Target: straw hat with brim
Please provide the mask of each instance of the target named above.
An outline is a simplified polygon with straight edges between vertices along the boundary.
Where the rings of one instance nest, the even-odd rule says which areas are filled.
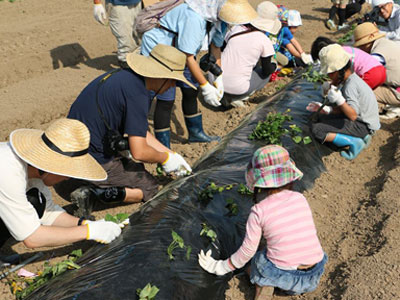
[[[249,23],[261,31],[265,31],[271,33],[275,36],[281,28],[281,23],[278,17],[278,9],[276,5],[269,1],[264,1],[257,6],[258,17]]]
[[[345,51],[341,45],[337,44],[332,44],[322,48],[319,53],[319,57],[321,64],[321,72],[324,74],[328,74],[337,71],[341,70],[350,61],[351,55]]]
[[[278,145],[269,145],[256,150],[252,158],[252,159],[247,167],[246,174],[246,183],[248,188],[253,192],[255,187],[264,188],[276,188],[284,186],[294,181],[302,178],[303,174],[295,165],[295,163],[290,159],[288,151],[284,148]]]
[[[366,22],[357,26],[354,31],[354,47],[358,47],[372,42],[383,37],[385,37],[385,33],[381,33],[377,27],[377,26],[370,22]]]
[[[225,22],[229,24],[236,25],[247,24],[258,17],[257,12],[253,8],[248,2],[247,0],[227,0],[223,5],[218,14],[218,18]]]
[[[90,133],[86,126],[80,121],[65,118],[54,121],[45,131],[33,129],[19,129],[12,132],[10,136],[10,142],[11,146],[18,157],[30,165],[34,167],[49,173],[85,180],[100,181],[107,179],[107,174],[100,164],[88,153],[88,149],[90,140]]]
[[[157,44],[152,50],[148,56],[143,56],[138,51],[127,54],[127,63],[134,72],[145,77],[154,78],[161,78],[178,80],[183,82],[196,90],[196,87],[186,79],[183,73],[186,63],[186,55],[177,49],[169,45]]]

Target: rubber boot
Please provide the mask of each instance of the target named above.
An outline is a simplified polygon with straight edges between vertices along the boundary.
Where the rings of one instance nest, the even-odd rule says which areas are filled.
[[[204,142],[219,141],[222,139],[218,136],[208,136],[208,135],[204,133],[202,123],[202,115],[203,114],[199,113],[194,115],[189,116],[185,116],[185,123],[189,132],[189,142]]]
[[[170,128],[166,128],[162,129],[156,129],[155,132],[155,136],[158,141],[165,146],[170,149]]]
[[[341,151],[341,156],[349,160],[351,160],[355,159],[364,148],[365,148],[366,144],[363,139],[356,137],[348,135],[337,133],[335,138],[332,143],[337,146],[340,147],[344,147],[349,146],[349,149],[346,151]]]
[[[370,145],[372,137],[369,133],[368,135],[366,135],[363,139],[363,140],[365,144],[365,148],[366,148]]]

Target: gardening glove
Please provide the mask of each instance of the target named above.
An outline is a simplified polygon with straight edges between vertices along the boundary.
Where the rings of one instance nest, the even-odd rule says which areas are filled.
[[[304,63],[308,65],[308,64],[312,64],[313,62],[312,56],[310,54],[306,54],[304,51],[302,54],[301,52],[301,58]]]
[[[94,4],[94,8],[93,12],[95,20],[100,23],[104,25],[107,18],[107,15],[104,6],[100,3],[98,4]]]
[[[116,223],[121,229],[130,224],[130,222],[129,217],[127,218],[121,222],[120,223]],[[82,225],[84,225],[94,222],[106,222],[103,217],[103,219],[98,220],[96,221],[86,220],[82,221]]]
[[[121,229],[118,224],[102,220],[98,221],[88,222],[86,226],[87,226],[87,240],[94,240],[100,243],[108,244],[121,234]]]
[[[181,155],[175,152],[174,153],[166,152],[168,155],[167,159],[162,163],[162,167],[164,171],[168,174],[172,173],[173,171],[178,176],[182,176],[187,175],[187,174],[192,172],[192,170],[190,166],[184,159]]]
[[[339,106],[345,103],[346,101],[341,92],[337,87],[332,85],[328,92],[327,97],[330,103],[335,104],[338,106]]]
[[[331,83],[328,81],[326,81],[322,84],[321,89],[321,95],[324,97],[326,97],[329,90],[331,86]]]
[[[220,75],[214,80],[213,84],[217,89],[220,98],[221,100],[224,94],[224,91],[223,80],[222,74]]]
[[[217,107],[221,105],[220,101],[222,97],[220,97],[220,93],[217,88],[213,86],[208,82],[204,83],[206,84],[200,86],[202,94],[206,103],[212,106]]]
[[[318,110],[322,105],[322,104],[318,102],[313,101],[311,102],[310,102],[306,108],[307,111],[313,112],[317,112]],[[324,106],[319,113],[324,114],[330,114],[332,110],[332,107],[328,106]]]
[[[224,260],[215,260],[215,259],[211,257],[212,251],[210,250],[205,254],[202,249],[199,255],[198,253],[198,261],[201,267],[208,272],[216,275],[221,276],[233,271],[230,267],[228,261],[228,259]]]

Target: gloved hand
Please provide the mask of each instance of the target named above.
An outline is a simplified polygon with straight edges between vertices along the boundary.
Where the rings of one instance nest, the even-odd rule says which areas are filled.
[[[106,19],[107,19],[107,15],[104,6],[100,3],[98,4],[94,4],[94,8],[93,12],[95,20],[104,25],[105,25]]]
[[[312,56],[310,54],[306,54],[304,51],[302,54],[301,52],[301,57],[302,61],[306,64],[312,64],[313,62]]]
[[[318,110],[322,105],[322,104],[318,102],[312,101],[307,105],[306,110],[311,111],[309,112],[314,112],[318,111]],[[332,107],[328,106],[324,106],[319,113],[324,114],[330,114],[332,110]]]
[[[129,217],[127,218],[121,222],[119,223],[114,223],[117,224],[121,229],[130,224],[130,222]],[[103,219],[98,220],[96,221],[86,220],[82,221],[82,225],[86,225],[90,223],[97,222],[106,222],[103,217]]]
[[[162,167],[164,171],[168,174],[174,172],[178,176],[182,176],[187,175],[187,174],[192,172],[190,165],[186,162],[182,156],[175,152],[174,153],[166,152],[168,156],[167,160],[162,163]]]
[[[322,84],[321,89],[321,95],[324,97],[326,97],[329,90],[331,86],[331,83],[328,81],[326,81]]]
[[[220,75],[214,80],[213,84],[217,89],[220,98],[221,100],[224,94],[224,91],[223,80],[222,74]]]
[[[102,220],[98,221],[88,222],[86,226],[87,226],[87,240],[94,240],[100,243],[108,244],[121,234],[121,229],[118,224]]]
[[[220,94],[216,87],[213,86],[208,82],[203,85],[199,86],[201,87],[201,91],[204,98],[205,102],[212,106],[217,107],[221,105],[220,101],[222,97],[220,97]]]
[[[337,87],[332,85],[328,92],[327,97],[330,103],[335,104],[338,106],[339,106],[345,103],[346,101],[341,92]]]
[[[206,254],[205,254],[202,249],[199,255],[198,253],[198,261],[201,267],[208,272],[216,275],[221,276],[233,271],[230,267],[228,261],[228,259],[224,260],[216,260],[210,256],[212,253],[210,249]]]

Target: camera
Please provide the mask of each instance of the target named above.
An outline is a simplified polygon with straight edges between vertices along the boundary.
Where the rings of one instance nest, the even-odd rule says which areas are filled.
[[[117,155],[120,151],[129,150],[129,144],[128,139],[127,137],[123,137],[120,133],[114,130],[107,130],[103,140],[103,149],[105,154],[109,156],[113,156]]]
[[[205,72],[206,72],[210,71],[213,75],[217,77],[222,74],[222,69],[216,64],[216,60],[214,56],[212,54],[208,53],[207,52],[200,60],[200,68]]]
[[[376,6],[369,12],[365,14],[359,23],[360,24],[366,22],[376,23],[376,24],[380,23],[380,18],[379,14],[380,12],[380,8],[377,6]]]

